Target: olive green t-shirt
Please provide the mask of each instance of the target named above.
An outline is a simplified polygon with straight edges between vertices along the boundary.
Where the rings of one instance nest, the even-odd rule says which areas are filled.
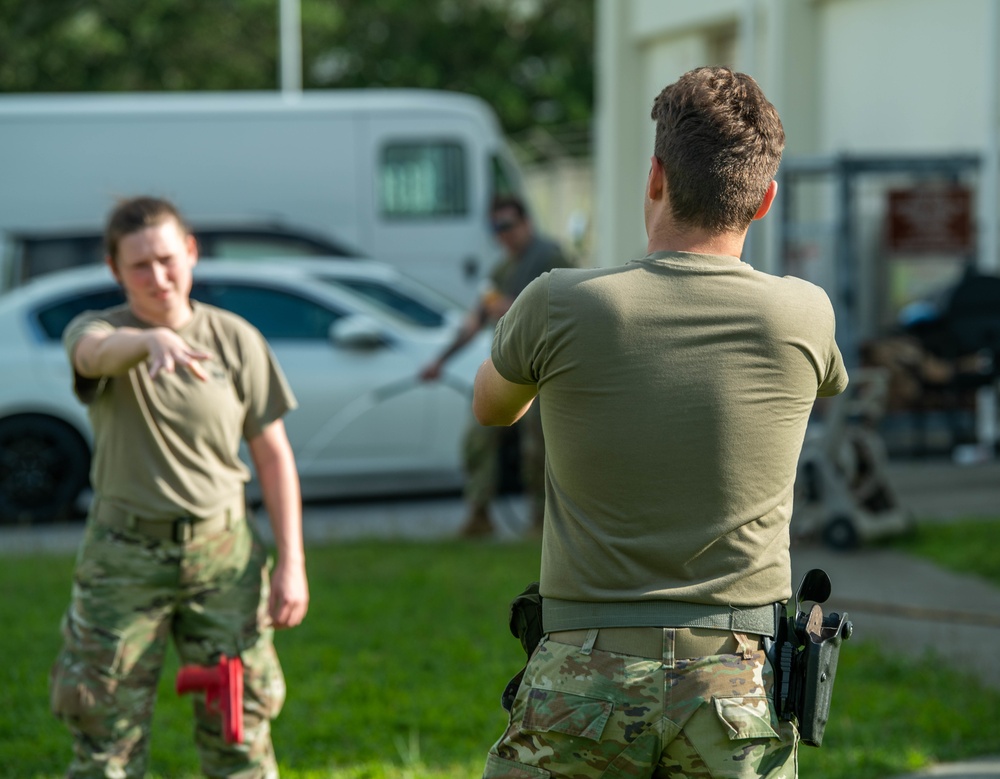
[[[262,335],[241,317],[213,306],[192,302],[193,317],[176,332],[193,348],[211,353],[212,358],[201,363],[209,378],[204,382],[183,368],[151,378],[145,360],[123,375],[90,379],[74,374],[74,390],[88,410],[95,441],[91,478],[96,497],[147,519],[167,519],[184,515],[211,516],[241,497],[251,473],[239,456],[241,439],[251,440],[296,405],[295,398]],[[82,335],[124,327],[149,328],[124,305],[102,311],[83,312],[69,324],[62,339],[72,364],[73,352]]]
[[[664,599],[721,605],[759,606],[790,596],[789,525],[797,461],[814,399],[843,392],[848,379],[834,336],[834,312],[823,290],[800,279],[767,275],[733,257],[658,252],[622,267],[587,270],[553,270],[529,284],[497,326],[491,355],[498,372],[512,383],[537,384],[546,446],[546,501],[540,582],[542,596],[592,602]]]

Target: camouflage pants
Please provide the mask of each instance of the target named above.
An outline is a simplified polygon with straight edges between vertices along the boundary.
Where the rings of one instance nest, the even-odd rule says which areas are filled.
[[[558,643],[545,636],[532,656],[515,700],[508,729],[489,752],[483,779],[583,778],[588,777],[722,778],[767,777],[774,779],[795,779],[798,735],[792,723],[779,722],[768,693],[773,677],[762,650],[685,659],[673,657],[674,630],[664,628],[663,657],[647,658]]]
[[[483,426],[472,420],[465,434],[463,454],[466,480],[464,494],[467,503],[473,506],[486,508],[497,495],[500,472],[500,452],[503,436],[508,428]],[[537,399],[516,425],[519,437],[522,481],[526,492],[531,498],[539,512],[544,505],[544,443]]]
[[[195,721],[195,740],[205,776],[262,779],[278,776],[270,735],[270,720],[278,714],[285,697],[284,679],[265,620],[268,594],[267,553],[250,522],[238,522],[232,530],[182,543],[158,540],[98,524],[91,516],[78,556],[71,602],[62,622],[64,645],[51,671],[50,694],[53,712],[69,727],[74,739],[74,755],[67,777],[143,777],[147,767],[151,724],[158,682],[168,643],[172,638],[182,664],[215,665],[221,655],[241,655],[244,666],[244,743],[233,745],[224,742],[220,715],[205,711],[204,693],[192,693]]]

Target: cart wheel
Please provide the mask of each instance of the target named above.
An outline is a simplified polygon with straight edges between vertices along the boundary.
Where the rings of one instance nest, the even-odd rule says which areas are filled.
[[[849,550],[858,548],[860,539],[853,523],[848,518],[841,516],[833,519],[825,526],[822,532],[822,540],[829,547],[841,550]]]

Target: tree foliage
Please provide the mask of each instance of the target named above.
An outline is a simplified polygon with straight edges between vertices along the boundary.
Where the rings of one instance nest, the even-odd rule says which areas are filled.
[[[479,95],[493,105],[507,131],[588,121],[593,104],[593,0],[301,0],[304,88],[416,87],[455,90]],[[38,0],[0,0],[0,92],[44,92],[273,89],[278,87],[278,0]]]
[[[0,92],[41,92],[193,90],[272,88],[276,82],[277,22],[274,0],[146,0],[140,4],[131,0],[0,0]]]

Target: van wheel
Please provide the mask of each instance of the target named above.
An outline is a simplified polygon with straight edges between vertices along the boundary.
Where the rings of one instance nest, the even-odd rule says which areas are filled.
[[[0,523],[25,523],[59,521],[71,517],[80,494],[87,485],[91,458],[88,445],[79,433],[65,422],[41,414],[23,414],[0,420]]]
[[[850,550],[858,548],[860,541],[856,528],[849,518],[841,516],[833,519],[822,529],[822,541],[831,548],[842,550]]]

